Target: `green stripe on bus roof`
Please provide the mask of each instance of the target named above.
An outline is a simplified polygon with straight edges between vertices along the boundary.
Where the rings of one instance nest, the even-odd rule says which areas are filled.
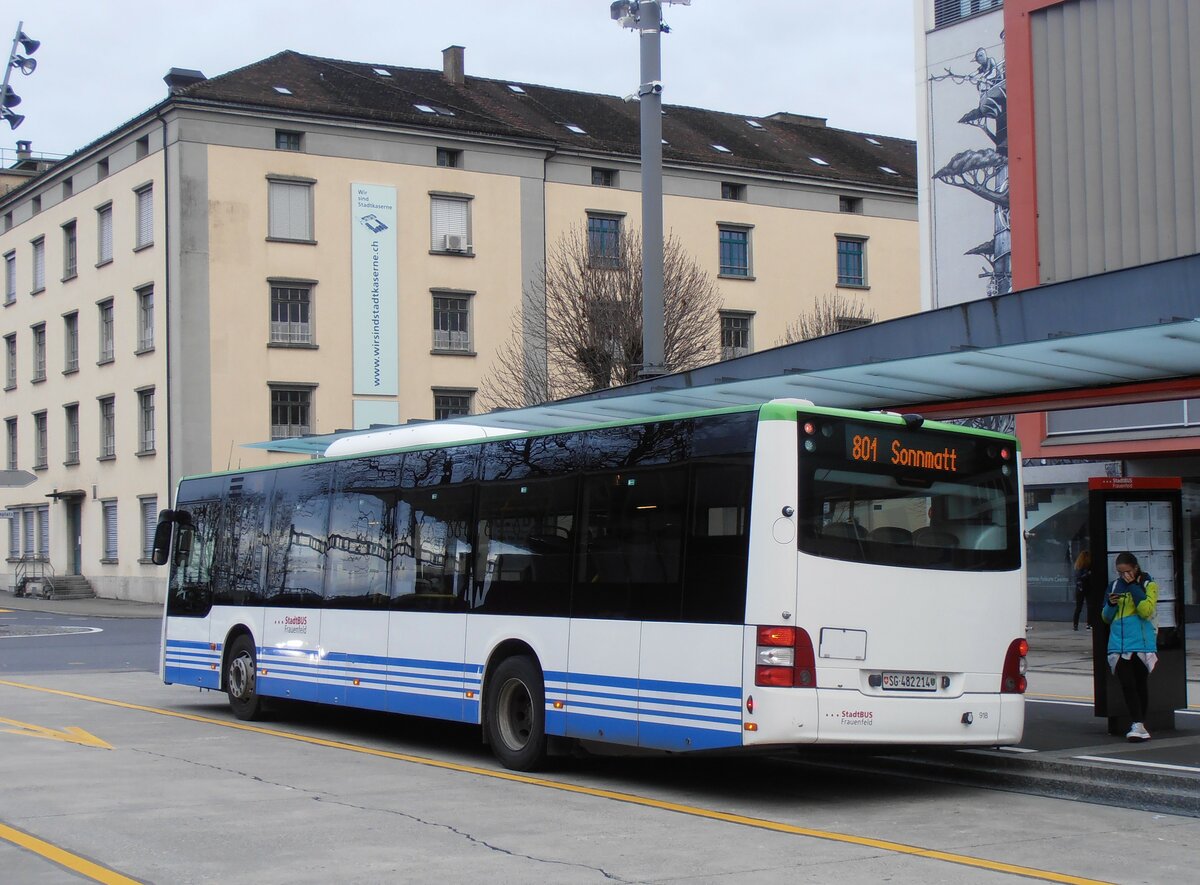
[[[443,449],[458,446],[546,436],[718,415],[759,411],[759,421],[796,421],[799,413],[889,424],[905,425],[903,417],[897,413],[868,412],[817,406],[801,400],[781,401],[690,411],[569,426],[560,428],[519,431],[488,437],[474,437],[458,440],[357,452],[340,456],[311,458],[253,467],[186,475],[180,480],[244,474],[285,468],[316,461],[335,462],[377,455]],[[1019,453],[1019,441],[1013,436],[966,426],[929,420],[924,422],[921,429],[931,429],[996,439],[1015,444]]]

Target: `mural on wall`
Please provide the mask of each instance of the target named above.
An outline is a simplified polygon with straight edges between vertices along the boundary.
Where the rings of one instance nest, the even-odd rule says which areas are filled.
[[[960,75],[947,67],[944,74],[931,77],[932,81],[948,80],[961,85],[971,84],[978,94],[978,103],[957,121],[982,130],[993,146],[959,152],[934,175],[935,179],[953,187],[962,188],[993,205],[993,237],[963,254],[980,256],[986,263],[978,276],[987,281],[987,296],[994,296],[1011,291],[1011,240],[1009,216],[1008,169],[1008,142],[1005,62],[990,56],[985,48],[981,47],[975,53],[976,71]]]

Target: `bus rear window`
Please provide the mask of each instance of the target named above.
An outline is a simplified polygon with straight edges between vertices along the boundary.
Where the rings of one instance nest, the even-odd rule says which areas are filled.
[[[800,455],[800,549],[818,556],[886,565],[970,571],[1010,570],[1020,566],[1015,455],[1013,444],[987,437],[938,431],[920,431],[889,425],[862,425],[828,418],[806,423],[812,432],[802,432]]]

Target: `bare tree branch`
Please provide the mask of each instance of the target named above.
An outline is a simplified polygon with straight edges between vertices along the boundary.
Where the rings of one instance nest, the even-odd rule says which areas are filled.
[[[787,325],[783,335],[776,343],[781,345],[823,336],[869,324],[877,320],[877,312],[860,297],[848,295],[840,291],[819,295],[812,307]]]
[[[597,257],[590,248],[586,226],[569,229],[550,248],[532,289],[523,293],[521,314],[513,317],[511,335],[499,351],[479,390],[479,404],[486,409],[521,407],[636,381],[643,364],[642,317],[642,264],[640,232],[633,229],[622,229],[616,253]],[[670,371],[686,370],[718,358],[720,296],[711,277],[696,263],[673,234],[664,241],[665,362]],[[524,323],[526,316],[539,310],[545,292],[544,322]]]

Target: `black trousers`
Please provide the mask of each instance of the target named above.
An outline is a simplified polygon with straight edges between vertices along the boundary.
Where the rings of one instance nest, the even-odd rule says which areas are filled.
[[[1133,722],[1144,722],[1148,703],[1148,670],[1142,660],[1136,654],[1128,659],[1120,658],[1116,664],[1115,675],[1120,684],[1125,702]]]
[[[1087,600],[1087,592],[1078,590],[1077,589],[1075,599],[1075,607],[1073,619],[1073,625],[1077,628],[1080,621],[1080,616]]]

